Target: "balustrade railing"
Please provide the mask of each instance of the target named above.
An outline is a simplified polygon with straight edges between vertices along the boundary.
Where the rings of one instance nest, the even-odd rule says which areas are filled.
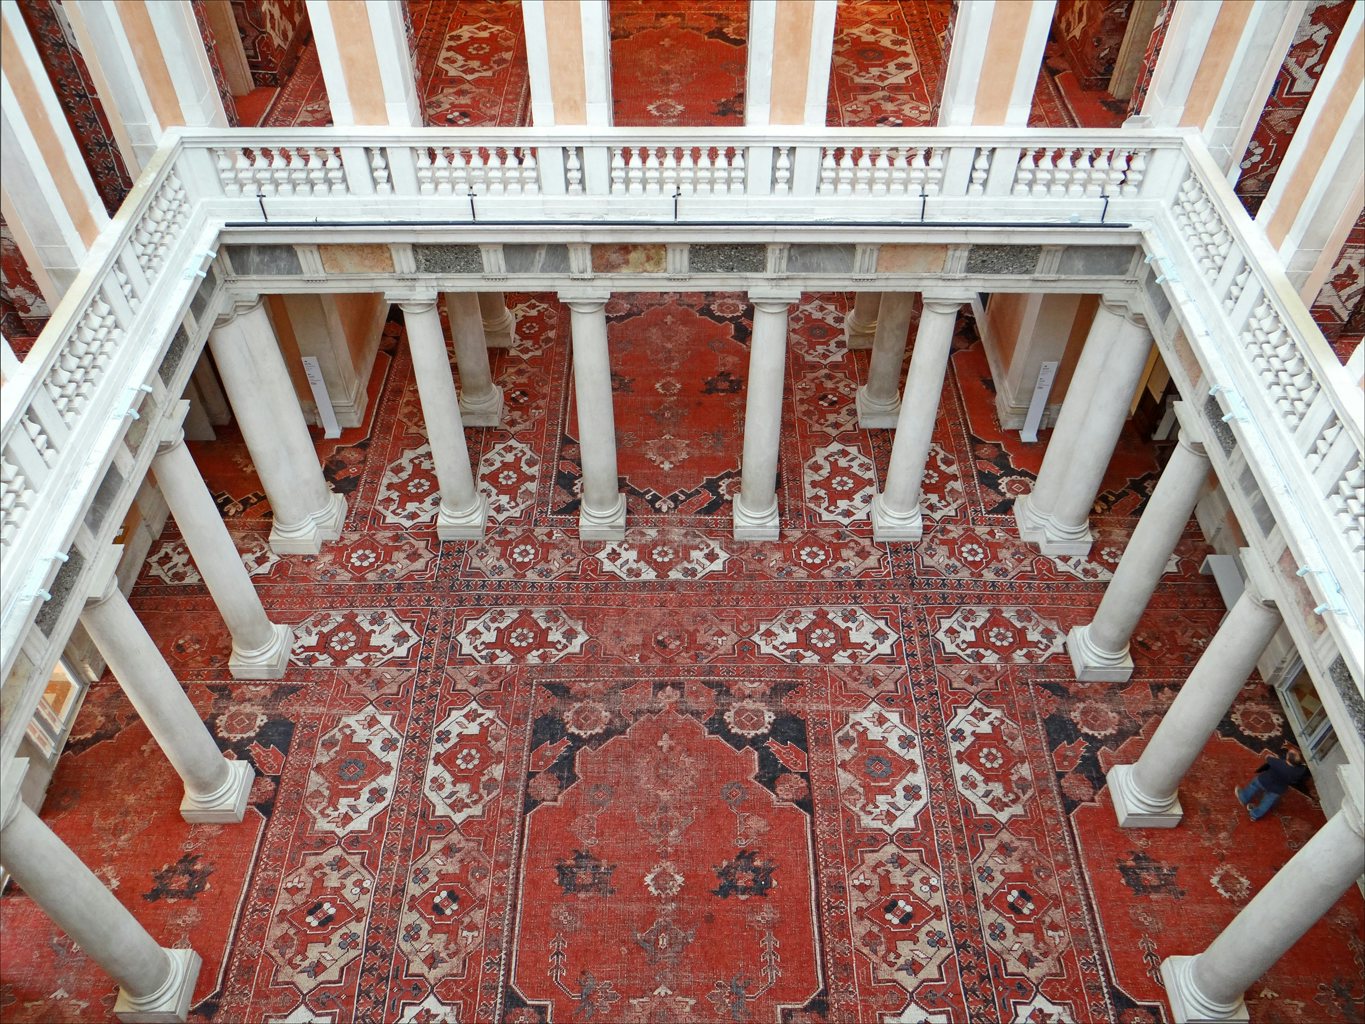
[[[1188,300],[1215,336],[1213,382],[1242,396],[1261,442],[1248,453],[1263,478],[1281,473],[1290,487],[1321,502],[1284,525],[1299,550],[1316,550],[1347,605],[1332,611],[1359,647],[1361,520],[1365,497],[1359,396],[1330,355],[1260,231],[1248,220],[1196,137],[1188,133],[891,129],[755,132],[743,129],[468,130],[347,129],[181,131],[169,137],[104,235],[30,356],[4,385],[0,488],[4,671],[8,674],[21,635],[41,594],[54,523],[71,525],[92,496],[70,490],[86,464],[106,465],[119,436],[105,425],[147,381],[129,351],[150,343],[145,331],[175,329],[154,316],[185,280],[185,258],[176,254],[196,218],[208,238],[230,220],[271,227],[257,207],[268,197],[282,211],[334,222],[383,220],[389,210],[450,221],[474,220],[472,196],[494,201],[500,218],[571,224],[611,218],[662,223],[733,219],[736,202],[754,219],[805,227],[822,222],[888,222],[887,196],[914,197],[917,227],[959,221],[978,204],[1022,227],[1064,227],[1082,208],[1093,223],[1102,198],[1111,214],[1149,229],[1189,281]]]

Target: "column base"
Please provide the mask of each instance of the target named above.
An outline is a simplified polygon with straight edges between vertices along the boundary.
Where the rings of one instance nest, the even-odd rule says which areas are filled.
[[[1031,502],[1031,495],[1025,495],[1014,499],[1013,513],[1021,539],[1037,545],[1042,554],[1050,556],[1087,556],[1093,544],[1093,536],[1087,521],[1079,526],[1068,526],[1057,523],[1053,517],[1036,509]]]
[[[504,317],[492,322],[485,320],[483,324],[486,345],[490,348],[512,348],[515,343],[515,318],[508,310]]]
[[[272,640],[261,648],[250,650],[241,649],[234,643],[229,662],[230,674],[236,679],[277,679],[284,676],[294,636],[293,628],[289,624],[272,624]]]
[[[867,350],[872,348],[876,329],[876,322],[865,324],[853,321],[850,314],[849,318],[845,320],[845,339],[847,350]]]
[[[626,503],[624,494],[617,494],[617,504],[608,510],[591,510],[584,501],[580,504],[579,521],[579,539],[584,540],[601,540],[612,541],[624,539],[626,518]]]
[[[462,393],[459,398],[459,407],[463,426],[486,427],[501,427],[504,405],[503,390],[497,386],[492,386],[488,394],[475,401],[469,400]]]
[[[278,554],[318,554],[323,544],[339,538],[348,508],[343,494],[331,493],[325,506],[298,524],[282,524],[277,520],[272,527],[268,542],[271,550]]]
[[[883,403],[868,395],[867,386],[863,385],[857,390],[855,404],[858,415],[859,427],[865,429],[887,429],[896,427],[901,404],[898,396],[893,402]]]
[[[486,496],[480,493],[476,495],[476,499],[466,510],[452,510],[442,503],[439,508],[436,525],[437,536],[440,541],[478,540],[484,536],[488,515],[488,502]]]
[[[1203,996],[1195,986],[1192,971],[1195,956],[1176,956],[1163,959],[1160,968],[1160,973],[1175,1024],[1211,1024],[1215,1022],[1249,1022],[1249,1013],[1241,997],[1232,1005],[1214,1003]]]
[[[1133,777],[1134,765],[1123,764],[1112,767],[1106,777],[1120,828],[1174,828],[1182,821],[1183,809],[1176,794],[1167,802],[1156,801],[1140,791]]]
[[[1127,682],[1135,669],[1127,644],[1122,652],[1105,651],[1090,641],[1089,624],[1075,627],[1069,632],[1066,641],[1066,648],[1071,661],[1076,679],[1080,681],[1109,682]]]
[[[186,1021],[198,975],[202,964],[200,956],[191,949],[167,949],[163,948],[171,962],[171,973],[165,984],[156,993],[143,997],[134,997],[120,987],[113,1014],[126,1024],[182,1024]]]
[[[877,542],[911,542],[921,540],[923,532],[923,515],[918,505],[911,511],[907,513],[892,511],[885,506],[882,493],[877,493],[871,502],[870,517],[873,528],[873,539]]]
[[[770,541],[780,539],[780,519],[777,498],[773,498],[769,507],[761,512],[753,512],[743,504],[742,495],[736,495],[732,504],[733,526],[733,536],[736,540],[759,541]]]
[[[182,817],[188,822],[196,824],[216,824],[239,823],[243,820],[255,773],[247,761],[227,760],[228,776],[223,785],[214,793],[196,797],[187,792],[180,806]]]

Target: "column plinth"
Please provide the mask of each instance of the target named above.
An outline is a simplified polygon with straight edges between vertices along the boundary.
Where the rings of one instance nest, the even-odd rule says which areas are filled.
[[[847,348],[851,350],[868,349],[872,347],[878,322],[881,292],[857,292],[855,296],[854,306],[845,319],[845,339]]]
[[[478,299],[486,345],[491,348],[509,348],[514,346],[516,321],[514,316],[506,306],[503,294],[499,292],[479,292]]]
[[[1107,775],[1120,827],[1174,827],[1182,818],[1177,794],[1178,786],[1226,714],[1282,621],[1274,606],[1248,580],[1248,588],[1231,609],[1163,717],[1146,748],[1134,764],[1114,766]]]
[[[738,540],[776,540],[780,535],[780,515],[776,496],[789,307],[791,302],[768,298],[755,298],[745,410],[744,436],[741,463],[741,487],[732,504],[733,536]]]

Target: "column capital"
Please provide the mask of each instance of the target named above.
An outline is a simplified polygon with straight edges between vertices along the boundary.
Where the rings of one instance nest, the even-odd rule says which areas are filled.
[[[388,303],[397,305],[405,313],[426,313],[435,307],[439,299],[439,293],[433,289],[418,289],[420,290],[388,291],[384,293],[384,298]]]
[[[926,293],[921,294],[922,306],[934,312],[946,314],[958,312],[962,306],[970,302],[972,297],[970,293]]]
[[[1172,403],[1179,426],[1179,444],[1201,458],[1208,459],[1206,432],[1198,415],[1188,402],[1182,400]]]
[[[1273,572],[1256,552],[1249,548],[1242,548],[1237,552],[1245,574],[1246,587],[1243,594],[1266,610],[1279,611],[1274,597]]]
[[[116,544],[106,549],[97,558],[90,572],[92,583],[86,598],[86,607],[102,604],[110,599],[117,593],[121,595],[117,575],[117,568],[123,552],[123,546]]]
[[[584,290],[581,291],[558,292],[557,296],[560,302],[569,307],[573,312],[589,314],[599,312],[604,308],[610,297],[610,291]]]
[[[263,304],[264,296],[260,294],[237,294],[229,297],[230,307],[218,313],[214,323],[214,329],[218,329],[228,326],[238,318],[252,312]]]
[[[1139,327],[1146,328],[1146,321],[1139,309],[1132,301],[1132,296],[1125,293],[1107,293],[1101,295],[1100,306],[1113,315],[1120,317]]]
[[[801,294],[799,290],[772,288],[765,288],[751,289],[747,294],[749,302],[754,305],[755,309],[773,313],[787,311],[791,305],[800,301]]]
[[[191,403],[187,400],[182,400],[175,403],[162,422],[157,444],[157,455],[162,455],[185,443],[183,424]]]

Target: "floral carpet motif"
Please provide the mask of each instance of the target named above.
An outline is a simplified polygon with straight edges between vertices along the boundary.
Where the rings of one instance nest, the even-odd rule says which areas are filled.
[[[1251,824],[1228,790],[1287,735],[1275,695],[1251,683],[1181,789],[1187,820],[1168,834],[1119,830],[1103,783],[1106,768],[1136,756],[1224,613],[1215,585],[1197,572],[1205,549],[1191,527],[1133,641],[1139,671],[1130,685],[1075,683],[1060,645],[1067,630],[1091,617],[1158,464],[1149,447],[1126,433],[1094,518],[1098,540],[1088,558],[1047,558],[1017,540],[999,479],[1036,473],[1042,450],[999,428],[979,343],[962,323],[934,439],[937,507],[920,545],[876,545],[856,502],[831,502],[808,467],[860,467],[875,488],[885,477],[890,431],[858,431],[845,413],[868,362],[836,343],[847,295],[806,296],[790,323],[780,485],[781,540],[739,543],[730,535],[729,494],[661,511],[639,495],[679,493],[737,463],[747,374],[747,314],[713,295],[616,297],[609,307],[618,430],[636,429],[638,452],[621,453],[632,518],[623,542],[577,541],[569,315],[550,295],[510,295],[518,342],[489,354],[507,401],[506,426],[466,432],[486,490],[503,509],[481,542],[439,543],[422,494],[395,505],[393,485],[426,441],[406,347],[396,327],[385,343],[365,424],[317,447],[349,503],[343,536],[317,556],[268,556],[269,508],[234,432],[193,448],[272,617],[297,629],[283,681],[230,682],[228,636],[172,525],[154,548],[131,599],[225,751],[259,770],[245,824],[189,827],[177,815],[181,786],[112,679],[91,689],[43,816],[164,944],[194,946],[204,957],[192,1021],[739,1022],[1168,1021],[1155,964],[1202,948],[1324,820],[1309,792],[1292,792],[1265,821]],[[0,900],[0,1015],[7,1021],[112,1020],[114,986],[17,890]],[[1353,889],[1247,996],[1253,1020],[1306,1024],[1359,1020],[1365,1005],[1362,899]],[[708,464],[653,461],[642,451],[661,428],[651,409]],[[672,373],[663,342],[686,354],[671,398],[651,386]]]
[[[953,14],[953,4],[944,0],[844,0],[837,7],[827,117],[827,124],[841,127],[926,126],[935,124],[946,66],[945,41]]]

